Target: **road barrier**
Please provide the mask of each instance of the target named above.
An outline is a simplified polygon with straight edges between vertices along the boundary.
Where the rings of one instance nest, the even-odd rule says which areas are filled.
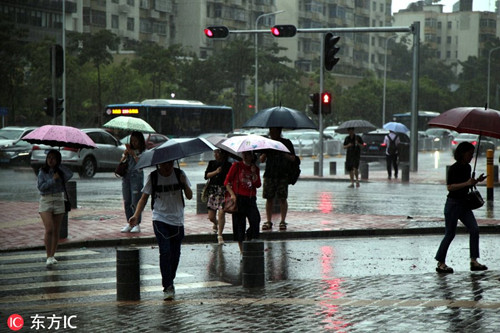
[[[329,174],[332,175],[336,175],[336,162],[332,161],[329,164]]]
[[[116,269],[117,293],[117,301],[133,301],[140,300],[140,269],[139,250],[136,248],[117,248],[116,256],[116,261],[117,265]]]
[[[203,188],[206,185],[203,183],[201,183],[196,185],[196,213],[199,214],[206,214],[208,213],[207,204],[206,202],[202,202],[201,199],[201,195]]]
[[[362,180],[367,180],[369,177],[369,164],[365,162],[362,162],[360,165],[360,175]]]
[[[410,175],[410,171],[409,164],[405,163],[401,164],[401,170],[402,178],[402,182],[409,182]]]
[[[65,185],[67,193],[68,193],[68,198],[71,204],[71,209],[76,209],[77,207],[77,185],[76,181],[68,181]],[[68,212],[66,212],[61,223],[59,235],[60,240],[61,239],[66,239],[68,236]]]

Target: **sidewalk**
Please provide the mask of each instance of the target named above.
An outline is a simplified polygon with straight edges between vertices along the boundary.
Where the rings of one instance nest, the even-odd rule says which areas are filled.
[[[283,239],[346,236],[365,236],[374,235],[443,233],[443,217],[418,217],[376,215],[343,214],[333,213],[329,210],[309,212],[298,211],[301,207],[290,207],[287,218],[288,230],[282,233],[275,228],[271,231],[261,233],[261,239]],[[155,242],[151,222],[151,209],[146,209],[143,214],[143,224],[141,224],[141,233],[133,234],[119,232],[125,223],[122,209],[97,209],[93,207],[80,207],[69,212],[68,221],[68,238],[61,240],[60,247],[67,247],[116,246],[130,244],[151,244]],[[0,201],[0,211],[2,211],[2,232],[0,238],[0,251],[43,248],[43,228],[37,210],[38,202],[24,202]],[[185,213],[185,242],[216,242],[216,235],[212,233],[212,225],[205,214]],[[410,173],[410,184],[423,183],[443,185],[444,181],[441,174],[433,170]],[[477,219],[483,233],[493,233],[500,232],[500,219]],[[305,174],[298,181],[347,181],[346,175],[326,175],[322,178]],[[387,181],[385,171],[372,171],[365,182],[380,182]],[[224,240],[232,241],[231,217],[227,216],[226,226],[224,230]]]

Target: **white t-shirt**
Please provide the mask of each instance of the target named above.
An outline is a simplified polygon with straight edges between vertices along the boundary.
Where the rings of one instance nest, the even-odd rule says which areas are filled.
[[[389,148],[390,142],[389,135],[392,140],[393,140],[397,147],[400,143],[399,135],[393,132],[391,132],[385,136],[384,139],[384,143],[386,146],[386,155],[390,155],[388,150]]]
[[[153,220],[163,222],[175,226],[184,226],[184,208],[182,196],[184,195],[182,190],[171,190],[173,191],[159,192],[155,193],[156,198],[155,198],[152,217]],[[175,185],[179,183],[176,176],[175,171],[173,171],[171,175],[167,177],[165,177],[158,173],[158,185]],[[151,174],[149,174],[145,185],[141,192],[151,195],[152,193]],[[186,182],[187,186],[191,186],[189,179],[186,176]],[[181,170],[181,174],[186,174]]]

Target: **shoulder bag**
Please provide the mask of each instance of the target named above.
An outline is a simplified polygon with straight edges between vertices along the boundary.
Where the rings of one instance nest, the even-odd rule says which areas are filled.
[[[224,209],[223,207],[224,212],[229,213],[237,213],[238,209],[236,200],[232,200],[231,197],[230,192],[226,190],[225,194],[224,205]],[[237,170],[235,174],[236,182],[238,182],[239,172],[239,168],[236,164]],[[233,190],[234,192],[234,188],[233,186]]]
[[[467,194],[466,199],[466,204],[468,208],[472,210],[477,209],[483,206],[484,205],[484,201],[480,193],[477,189],[476,186],[472,186]]]
[[[128,167],[128,161],[126,160],[124,161],[119,163],[114,172],[117,177],[124,177],[127,171]]]
[[[208,189],[210,181],[210,178],[205,184],[201,192],[201,197],[200,197],[202,202],[206,203],[208,200]]]

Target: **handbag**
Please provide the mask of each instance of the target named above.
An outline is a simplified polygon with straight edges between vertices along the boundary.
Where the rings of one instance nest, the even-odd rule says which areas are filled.
[[[125,161],[119,163],[114,172],[117,177],[124,177],[127,171],[128,167],[128,161],[125,160]]]
[[[228,190],[225,194],[224,207],[224,211],[227,213],[237,213],[238,211],[237,203],[236,200],[231,199],[231,196]]]
[[[207,181],[204,186],[201,192],[201,196],[200,198],[202,202],[206,203],[208,200],[208,189],[210,180],[207,180]]]
[[[482,207],[484,204],[484,200],[481,195],[479,191],[477,190],[476,186],[472,186],[467,194],[466,199],[466,204],[469,209],[473,210]]]

